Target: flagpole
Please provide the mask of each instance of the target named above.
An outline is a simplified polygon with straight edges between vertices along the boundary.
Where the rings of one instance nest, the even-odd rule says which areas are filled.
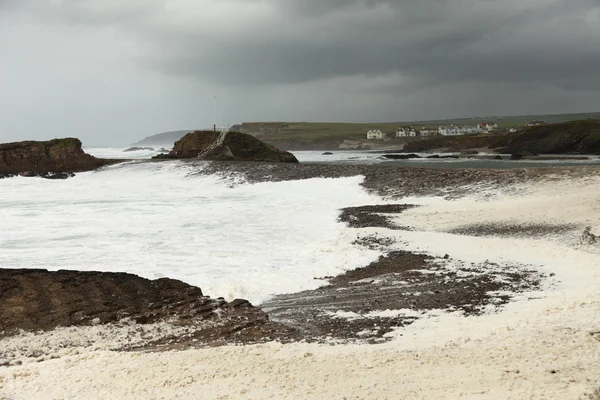
[[[214,99],[213,110],[213,131],[216,132],[216,116],[217,98],[215,95]]]

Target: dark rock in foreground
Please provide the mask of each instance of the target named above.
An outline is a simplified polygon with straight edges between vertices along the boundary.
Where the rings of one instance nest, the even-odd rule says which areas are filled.
[[[8,178],[16,176],[31,177],[36,177],[48,179],[53,180],[63,180],[75,176],[75,174],[71,172],[58,172],[56,173],[52,172],[40,173],[36,173],[29,171],[23,173],[17,174],[0,174],[0,179]]]
[[[221,298],[212,299],[203,295],[201,289],[177,280],[163,278],[156,280],[150,280],[126,273],[85,272],[64,270],[53,272],[37,269],[0,269],[0,337],[8,335],[19,329],[30,331],[47,331],[59,327],[80,326],[113,323],[126,319],[143,324],[165,321],[174,325],[191,327],[191,337],[173,338],[168,343],[194,339],[210,343],[230,340],[239,341],[253,341],[268,340],[279,331],[290,331],[277,324],[270,323],[267,315],[244,300],[235,300],[229,303]]]
[[[9,176],[17,174],[29,176],[55,177],[55,173],[67,173],[93,170],[102,166],[115,163],[121,161],[101,159],[92,156],[83,152],[81,141],[75,138],[66,138],[64,139],[55,139],[48,141],[29,141],[0,144],[0,175]],[[62,174],[57,176],[61,178],[68,177]]]
[[[270,162],[299,163],[293,154],[278,149],[271,145],[265,143],[250,135],[237,132],[229,132],[225,134],[211,131],[197,131],[188,134],[174,144],[174,148],[169,154],[156,156],[155,159],[167,158],[174,159],[183,159],[198,158],[206,160],[223,161],[257,161]]]

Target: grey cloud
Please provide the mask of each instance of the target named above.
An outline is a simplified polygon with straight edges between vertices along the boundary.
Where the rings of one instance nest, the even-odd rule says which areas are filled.
[[[120,81],[134,102],[136,90],[147,98],[150,83],[175,93],[183,87],[189,88],[179,102],[153,95],[152,107],[166,109],[165,116],[152,115],[154,121],[164,120],[164,127],[178,129],[198,117],[193,110],[206,108],[212,93],[230,93],[231,123],[247,120],[279,120],[287,118],[333,120],[381,119],[388,120],[435,118],[455,113],[480,114],[490,113],[584,111],[600,107],[600,0],[303,0],[127,0],[0,0],[0,15],[11,15],[1,21],[12,21],[12,31],[0,29],[0,36],[12,32],[25,48],[32,49],[27,55],[0,38],[0,56],[11,61],[0,66],[6,70],[5,76],[19,76],[24,64],[41,80],[45,73],[41,56],[36,59],[32,54],[61,54],[49,61],[54,71],[52,82],[41,82],[58,93],[60,86],[72,85],[70,71],[90,71],[79,80]],[[141,100],[132,106],[132,119],[119,112],[120,118],[132,127],[150,105]],[[93,99],[99,107],[123,106],[106,94]],[[79,107],[75,93],[63,100]],[[14,87],[35,94],[35,87]],[[28,31],[24,26],[39,27],[41,33]]]
[[[410,75],[417,79],[437,81],[441,79],[453,80],[476,79],[498,81],[545,81],[578,76],[584,79],[600,67],[600,51],[592,51],[598,42],[592,38],[600,37],[600,25],[582,24],[579,20],[585,12],[599,6],[594,2],[555,2],[551,6],[535,8],[521,15],[510,10],[503,13],[496,7],[485,8],[470,2],[476,18],[470,19],[462,15],[470,9],[450,8],[451,0],[440,6],[444,13],[431,7],[442,2],[419,2],[421,9],[413,4],[381,2],[354,2],[341,7],[346,10],[354,10],[351,24],[328,25],[327,14],[316,17],[316,21],[294,21],[294,16],[280,14],[286,25],[258,27],[241,37],[231,37],[203,31],[180,33],[174,32],[168,41],[157,43],[157,49],[166,56],[150,56],[147,61],[164,72],[190,75],[222,83],[241,84],[270,84],[295,83],[355,74],[377,75],[397,71]],[[399,19],[390,18],[382,21],[359,17],[364,8],[374,7],[375,3],[387,5]],[[333,12],[338,1],[322,2],[319,8]],[[416,17],[425,16],[424,9],[433,9],[427,22],[420,18],[412,19],[413,13]],[[303,12],[308,5],[277,9]],[[305,25],[314,29],[305,40],[296,40],[298,36],[306,36]]]
[[[530,1],[526,8],[518,1],[431,0],[419,1],[353,0],[314,0],[302,1],[282,0],[262,1],[273,11],[264,19],[252,20],[234,14],[213,24],[209,21],[201,21],[195,26],[165,16],[166,2],[157,0],[124,2],[71,0],[64,0],[57,5],[45,5],[44,10],[53,10],[55,17],[73,21],[113,25],[151,47],[141,61],[161,71],[177,75],[183,74],[219,84],[254,85],[296,83],[357,74],[378,75],[398,71],[423,81],[476,79],[498,81],[542,81],[579,76],[584,79],[600,67],[600,51],[599,42],[592,39],[600,36],[600,24],[586,23],[581,20],[584,15],[600,7],[597,0]],[[240,1],[229,3],[235,5],[251,3]]]

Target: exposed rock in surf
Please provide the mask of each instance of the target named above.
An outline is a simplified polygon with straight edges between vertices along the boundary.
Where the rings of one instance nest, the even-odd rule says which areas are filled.
[[[150,147],[133,147],[123,150],[123,152],[127,152],[140,151],[144,150],[151,151],[155,151],[154,148]]]
[[[299,163],[294,155],[288,152],[280,150],[271,145],[265,143],[250,135],[237,132],[229,132],[223,135],[219,132],[207,131],[197,131],[188,134],[174,144],[173,150],[168,155],[159,155],[153,158],[189,159],[192,158],[200,158],[205,160],[226,161],[259,161],[270,162]]]
[[[445,156],[437,155],[430,155],[432,156],[428,156],[425,158],[432,159],[458,159],[461,157],[454,155],[443,155]]]
[[[176,280],[164,278],[151,280],[125,273],[85,272],[64,270],[53,272],[37,269],[0,269],[0,337],[8,335],[19,329],[30,331],[47,331],[59,327],[80,326],[113,323],[126,319],[143,324],[166,321],[174,325],[190,327],[190,335],[197,339],[212,343],[222,341],[253,341],[268,340],[279,332],[291,333],[290,329],[270,322],[266,314],[245,300],[239,299],[228,302],[222,298],[214,299],[204,296],[200,288]],[[187,338],[171,338],[171,342],[191,339]]]
[[[413,153],[409,154],[385,154],[381,156],[384,158],[394,160],[416,159],[422,158],[418,155]]]
[[[90,171],[102,166],[119,162],[119,160],[113,160],[99,159],[83,152],[81,141],[75,138],[66,138],[47,141],[28,141],[0,144],[0,175],[11,176],[18,174],[25,176],[38,176],[55,179],[68,177],[65,173],[85,171]],[[63,173],[59,175],[55,173]]]

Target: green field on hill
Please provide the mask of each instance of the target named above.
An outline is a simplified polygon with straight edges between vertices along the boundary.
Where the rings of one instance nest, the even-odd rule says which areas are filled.
[[[494,116],[407,122],[367,123],[303,122],[252,122],[235,125],[231,130],[238,130],[271,140],[302,140],[307,142],[314,141],[349,139],[365,139],[366,132],[371,129],[378,129],[389,135],[394,134],[399,127],[406,126],[414,126],[417,130],[423,127],[437,127],[441,125],[475,125],[480,122],[487,121],[495,121],[503,130],[515,127],[521,127],[533,120],[539,120],[548,123],[561,123],[575,120],[600,119],[600,112],[592,113],[545,115],[501,116]]]

